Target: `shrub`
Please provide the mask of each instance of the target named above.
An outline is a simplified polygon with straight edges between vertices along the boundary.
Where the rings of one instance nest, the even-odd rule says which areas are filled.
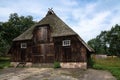
[[[0,69],[2,69],[6,67],[9,67],[10,65],[10,59],[6,57],[0,57]]]
[[[88,67],[91,68],[93,67],[94,63],[93,59],[89,58],[88,61]]]
[[[60,68],[61,66],[60,67],[60,62],[55,61],[54,64],[54,68]]]

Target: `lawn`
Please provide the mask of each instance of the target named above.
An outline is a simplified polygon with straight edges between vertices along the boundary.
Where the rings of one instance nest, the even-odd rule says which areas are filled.
[[[97,69],[106,70],[110,71],[112,74],[114,76],[118,79],[116,80],[120,80],[120,58],[116,58],[118,57],[114,58],[110,57],[111,58],[101,59],[93,59],[94,63],[93,68]]]
[[[0,57],[0,69],[6,68],[10,66],[10,58],[6,57]]]

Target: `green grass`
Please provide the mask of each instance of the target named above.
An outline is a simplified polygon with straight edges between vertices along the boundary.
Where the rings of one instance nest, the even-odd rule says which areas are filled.
[[[55,68],[60,68],[61,66],[60,67],[60,62],[55,61],[54,64],[54,68],[57,69]]]
[[[107,70],[111,72],[113,76],[114,76],[118,79],[116,80],[120,80],[120,58],[107,58],[105,59],[93,59],[94,63],[93,68],[103,70]]]
[[[10,66],[10,58],[6,57],[0,57],[0,69],[2,69]]]

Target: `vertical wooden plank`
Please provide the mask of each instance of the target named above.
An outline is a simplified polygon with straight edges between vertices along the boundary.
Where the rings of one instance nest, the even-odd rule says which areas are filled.
[[[85,63],[86,59],[86,52],[87,52],[85,47],[83,45],[81,48],[81,53],[82,61],[84,61]]]

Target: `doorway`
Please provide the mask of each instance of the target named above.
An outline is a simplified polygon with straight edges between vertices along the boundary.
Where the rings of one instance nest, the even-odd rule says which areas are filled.
[[[71,49],[71,47],[69,46],[65,47],[63,47],[63,61],[68,62],[70,62],[72,58]]]
[[[22,59],[19,61],[24,62],[26,61],[26,49],[21,49],[20,59]]]

